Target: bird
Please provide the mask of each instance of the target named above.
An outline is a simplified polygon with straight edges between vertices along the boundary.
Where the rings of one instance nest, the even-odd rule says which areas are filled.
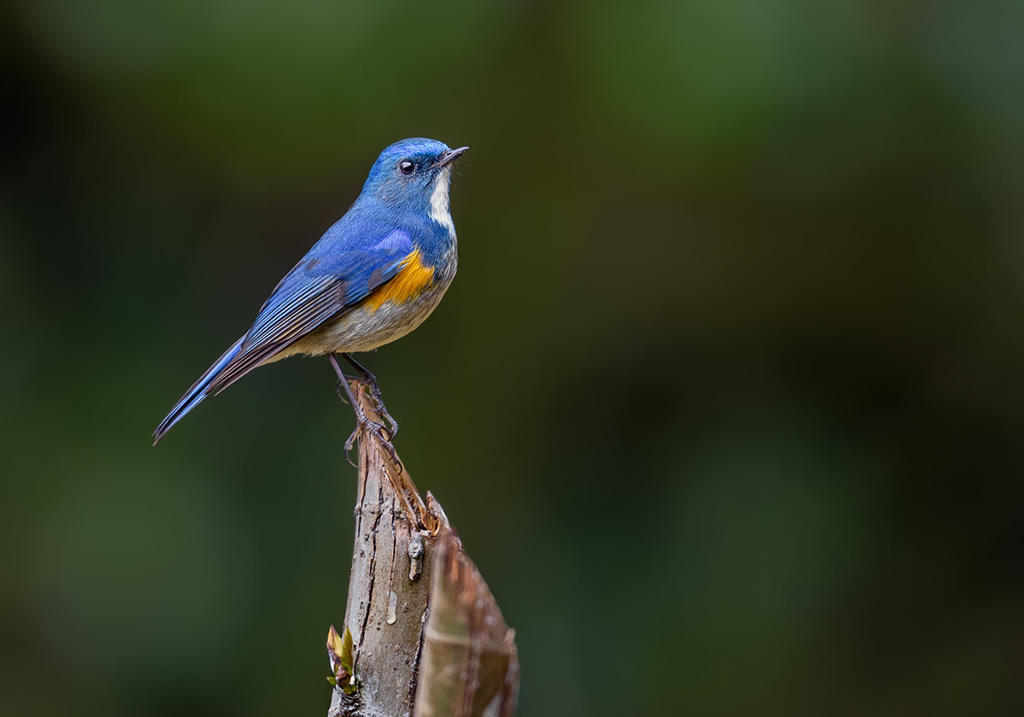
[[[375,161],[357,199],[277,285],[259,311],[251,327],[221,355],[182,396],[152,434],[155,446],[174,425],[206,398],[219,393],[256,368],[294,355],[327,356],[338,378],[339,397],[343,388],[355,412],[357,425],[346,444],[346,456],[361,427],[366,428],[395,456],[390,442],[399,426],[387,411],[375,376],[350,355],[387,345],[418,327],[437,307],[457,272],[457,237],[450,211],[449,193],[453,164],[469,147],[451,148],[441,141],[412,137],[387,146]],[[382,422],[371,420],[356,400],[349,383],[350,378],[366,386],[376,403],[375,410],[391,425],[386,436]],[[347,377],[337,361],[339,355],[359,373],[358,377]]]

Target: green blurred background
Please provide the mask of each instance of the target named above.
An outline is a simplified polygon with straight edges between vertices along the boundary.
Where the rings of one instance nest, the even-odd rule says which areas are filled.
[[[354,472],[342,459],[352,411],[338,401],[327,361],[293,360],[261,370],[195,412],[153,450],[148,435],[182,392],[249,324],[276,281],[353,201],[378,150],[407,135],[471,145],[451,191],[461,245],[460,273],[439,311],[414,335],[365,357],[403,428],[396,443],[421,488],[439,496],[518,634],[523,673],[520,715],[1014,715],[1024,713],[1024,329],[1024,60],[1020,1],[740,0],[665,2],[446,2],[11,0],[0,9],[3,109],[0,215],[0,289],[3,293],[0,651],[0,713],[7,715],[318,715],[328,707],[326,628],[343,617],[352,535]]]

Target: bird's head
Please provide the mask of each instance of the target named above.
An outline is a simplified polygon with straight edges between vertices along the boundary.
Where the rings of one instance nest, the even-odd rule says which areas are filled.
[[[371,169],[362,192],[363,196],[371,196],[381,202],[437,211],[448,212],[448,193],[452,164],[468,147],[452,149],[442,142],[423,138],[413,138],[399,141],[386,148],[380,155]]]

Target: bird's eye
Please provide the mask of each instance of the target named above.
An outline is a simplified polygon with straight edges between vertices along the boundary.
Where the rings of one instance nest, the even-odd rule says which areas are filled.
[[[402,160],[399,164],[400,171],[404,174],[408,175],[413,173],[415,169],[415,165],[411,161],[407,160]]]

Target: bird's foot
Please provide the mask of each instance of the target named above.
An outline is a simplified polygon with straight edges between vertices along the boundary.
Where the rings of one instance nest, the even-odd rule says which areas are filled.
[[[346,354],[340,354],[363,374],[358,377],[348,377],[342,371],[333,353],[329,359],[338,377],[338,394],[341,399],[351,405],[355,414],[357,425],[345,443],[346,460],[353,466],[357,467],[349,455],[362,430],[373,436],[387,453],[392,463],[396,465],[401,473],[401,463],[398,459],[392,440],[398,429],[398,423],[387,410],[375,378],[372,374]],[[390,429],[386,428],[383,421],[372,420],[367,414],[353,390],[359,391],[367,391],[372,402],[371,411],[382,418],[390,424]]]
[[[365,428],[380,444],[388,454],[390,459],[395,463],[399,465],[395,448],[388,438],[382,423],[370,421],[365,424],[356,426],[346,441],[345,446],[345,452],[346,460],[354,467],[359,468],[351,459],[350,454],[353,448],[362,428]]]
[[[375,375],[358,362],[350,354],[344,353],[340,355],[361,374],[356,379],[369,390],[369,394],[375,404],[373,408],[374,412],[380,415],[390,426],[389,432],[392,438],[397,434],[399,426],[397,422],[387,410],[384,400]]]
[[[356,417],[356,426],[345,443],[345,451],[346,459],[352,466],[357,467],[351,459],[350,454],[362,430],[373,436],[387,453],[392,462],[398,464],[396,451],[391,441],[394,433],[386,428],[383,422],[371,419],[364,411],[358,400],[350,401]],[[386,411],[381,411],[382,415],[394,423]],[[354,378],[357,383],[362,383],[360,379]],[[357,391],[362,389],[357,387]]]
[[[399,427],[397,420],[389,413],[383,399],[382,393],[375,379],[371,373],[365,376],[355,377],[353,380],[357,381],[368,389],[370,398],[374,401],[373,410],[378,414],[389,424],[388,432],[392,438],[397,434]]]

